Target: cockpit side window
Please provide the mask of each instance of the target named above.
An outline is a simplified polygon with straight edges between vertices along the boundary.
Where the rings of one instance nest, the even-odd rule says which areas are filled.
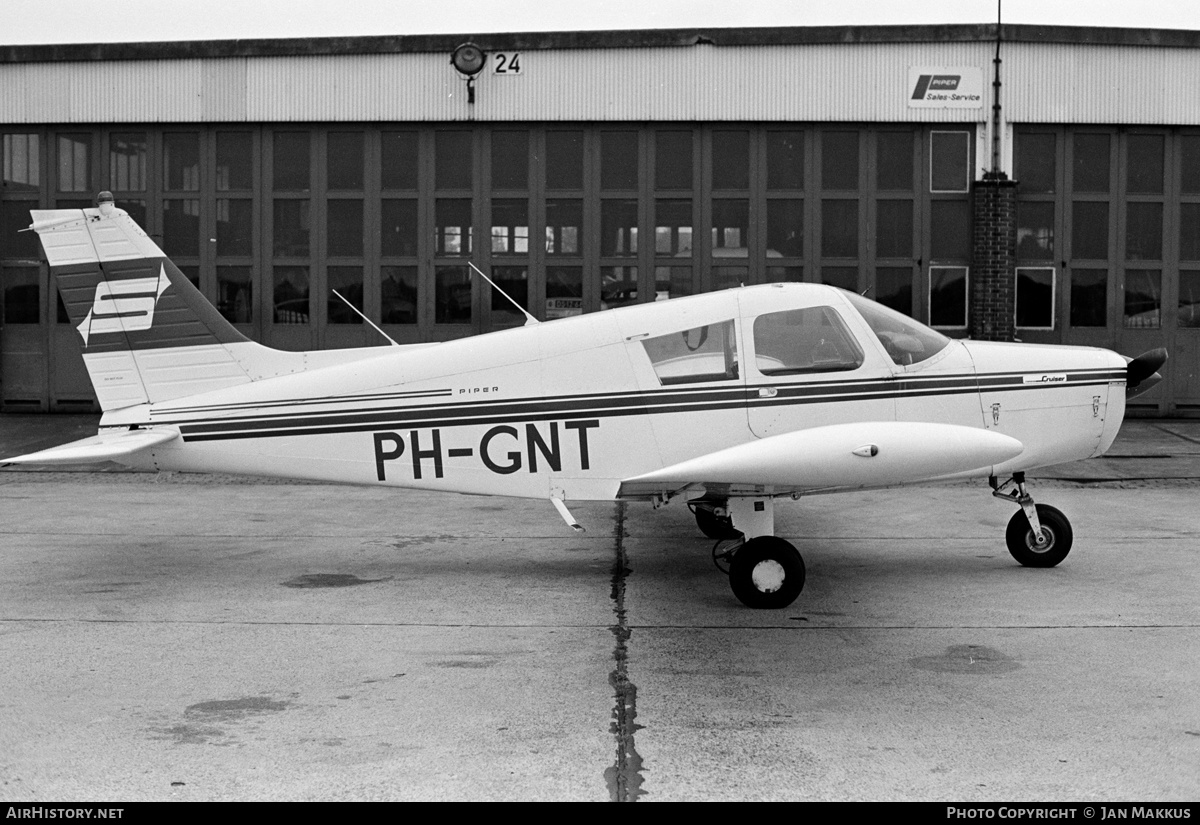
[[[739,377],[737,347],[733,319],[643,340],[642,344],[662,385],[725,380],[734,380]]]
[[[860,296],[848,292],[844,295],[856,308],[880,341],[895,364],[902,366],[916,364],[931,358],[947,346],[950,339],[930,328],[892,309]]]
[[[855,370],[863,364],[863,352],[835,309],[826,305],[764,314],[755,319],[753,326],[756,362],[759,372],[765,375],[781,375]]]

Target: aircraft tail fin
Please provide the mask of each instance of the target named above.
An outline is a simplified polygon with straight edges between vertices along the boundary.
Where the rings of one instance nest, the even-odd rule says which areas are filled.
[[[31,229],[37,232],[71,322],[81,336],[85,363],[103,411],[153,403],[246,383],[275,374],[293,371],[291,353],[277,352],[248,340],[215,309],[126,212],[114,205],[109,193],[102,193],[97,209],[33,210]]]

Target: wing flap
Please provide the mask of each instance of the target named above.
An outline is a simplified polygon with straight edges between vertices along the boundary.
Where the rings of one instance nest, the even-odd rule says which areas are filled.
[[[937,479],[984,470],[1018,456],[1025,449],[1019,440],[985,429],[938,423],[879,421],[824,426],[776,435],[708,454],[622,481],[619,497],[642,498],[651,490],[664,493],[694,485],[742,487],[790,492],[881,487]]]
[[[0,464],[36,464],[49,465],[91,463],[122,459],[140,451],[169,442],[179,437],[178,430],[162,428],[148,428],[146,429],[105,431],[91,437],[37,452],[2,460]]]

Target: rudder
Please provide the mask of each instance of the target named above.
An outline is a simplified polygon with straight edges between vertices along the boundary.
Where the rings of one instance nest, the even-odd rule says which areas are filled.
[[[211,305],[132,218],[102,193],[98,209],[32,210],[33,228],[38,234],[70,320],[81,336],[85,363],[101,405],[104,411],[145,403],[152,403],[250,382],[253,378],[238,356],[238,349],[267,350],[243,336]]]

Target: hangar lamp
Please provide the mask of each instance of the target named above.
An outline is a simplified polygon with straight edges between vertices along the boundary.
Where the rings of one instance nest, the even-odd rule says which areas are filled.
[[[485,54],[479,46],[469,41],[456,47],[452,53],[450,62],[459,73],[467,79],[468,103],[472,105],[475,101],[474,81],[476,76],[483,68],[485,61]]]

